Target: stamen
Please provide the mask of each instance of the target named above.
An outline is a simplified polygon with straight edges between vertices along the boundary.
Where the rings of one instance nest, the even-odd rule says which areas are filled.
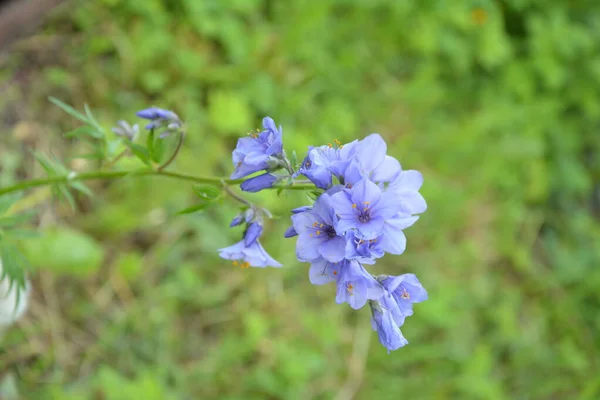
[[[320,229],[319,231],[318,229],[316,232],[316,235],[320,235],[321,233]]]
[[[239,264],[239,262],[235,260],[231,263],[235,266],[238,266]]]
[[[329,148],[332,148],[333,147],[331,143],[329,143],[327,144]]]
[[[354,288],[352,284],[350,283],[348,283],[347,286],[347,290],[350,295],[353,295],[353,290]]]
[[[403,293],[401,295],[402,298],[407,300],[410,299],[410,294],[407,292],[405,288],[403,288]]]
[[[355,204],[356,203],[352,204],[352,208],[356,208],[358,206]]]
[[[333,275],[336,276],[337,276],[338,272],[334,270],[333,272],[332,270]]]

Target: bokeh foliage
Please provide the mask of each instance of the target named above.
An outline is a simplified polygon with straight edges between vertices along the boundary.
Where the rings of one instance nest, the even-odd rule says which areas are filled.
[[[417,306],[402,330],[412,344],[390,355],[369,335],[368,310],[357,313],[334,303],[333,287],[311,287],[306,266],[295,261],[293,241],[282,239],[289,208],[306,203],[303,195],[265,193],[252,196],[280,217],[267,227],[265,246],[286,267],[280,270],[238,270],[217,257],[214,250],[235,241],[240,233],[226,228],[235,211],[233,202],[200,215],[175,216],[176,211],[194,202],[190,187],[158,178],[92,185],[96,199],[78,198],[78,213],[63,205],[45,206],[38,221],[44,235],[25,247],[34,268],[36,299],[28,318],[3,341],[0,370],[18,371],[20,390],[30,398],[184,399],[347,398],[356,388],[357,398],[502,399],[599,398],[600,261],[599,232],[600,4],[594,1],[484,0],[409,1],[361,0],[286,1],[108,0],[72,4],[58,11],[42,32],[18,45],[5,66],[4,78],[26,75],[0,98],[2,124],[13,136],[0,138],[1,184],[39,173],[24,147],[71,157],[85,152],[84,145],[62,141],[59,134],[75,124],[45,101],[49,94],[79,106],[87,101],[106,127],[150,104],[174,109],[187,121],[189,135],[176,168],[189,173],[226,175],[231,171],[230,152],[239,136],[258,125],[261,117],[268,114],[284,126],[284,146],[302,155],[307,146],[381,133],[405,168],[424,172],[423,192],[430,209],[408,233],[408,249],[402,257],[387,257],[374,268],[395,273],[416,272],[430,293],[430,300]],[[73,158],[72,168],[93,169],[94,162]]]

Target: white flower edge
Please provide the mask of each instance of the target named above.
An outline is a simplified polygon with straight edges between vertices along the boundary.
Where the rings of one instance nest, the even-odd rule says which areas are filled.
[[[16,285],[10,286],[9,278],[5,277],[0,280],[0,332],[6,329],[20,318],[26,312],[28,305],[28,300],[30,289],[30,285],[28,281],[26,281],[26,287],[18,289]],[[0,277],[3,273],[2,260],[0,260]]]

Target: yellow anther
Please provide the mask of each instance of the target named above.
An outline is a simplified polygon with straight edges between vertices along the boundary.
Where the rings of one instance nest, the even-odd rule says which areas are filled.
[[[352,204],[352,208],[356,208],[358,206],[355,204],[356,203]]]
[[[318,229],[316,232],[317,235],[320,235],[321,233],[320,229],[319,231]]]
[[[334,270],[333,272],[332,272],[334,276],[336,276],[338,272]]]
[[[335,139],[334,138],[334,142],[339,146],[341,143],[339,140]]]
[[[239,265],[238,261],[234,261],[231,263],[235,266],[238,266]]]
[[[320,224],[320,226],[318,227],[323,228],[324,226],[324,224]]]
[[[313,234],[311,233],[310,232],[309,237],[313,237]]]
[[[363,204],[368,205],[371,203],[369,202],[362,202]]]
[[[327,144],[329,148],[332,148],[334,146],[330,143]]]
[[[313,225],[313,227],[316,227],[320,224],[318,222],[314,222]]]
[[[350,295],[354,294],[353,293],[353,288],[354,288],[352,284],[350,282],[347,286],[347,290]]]
[[[404,299],[410,299],[410,294],[405,290],[407,289],[403,289],[403,292],[401,296]]]

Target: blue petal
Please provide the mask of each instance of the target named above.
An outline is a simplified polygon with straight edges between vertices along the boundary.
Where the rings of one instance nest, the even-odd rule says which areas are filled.
[[[248,246],[252,245],[260,236],[262,234],[263,228],[261,224],[257,222],[252,222],[248,227],[245,233],[244,240],[245,245]]]
[[[360,164],[364,173],[368,175],[375,170],[377,166],[383,162],[386,155],[387,146],[382,137],[378,134],[371,134],[362,140],[357,146],[356,157]]]
[[[298,235],[298,234],[294,228],[295,227],[291,226],[285,231],[284,236],[286,238],[290,238]]]
[[[371,175],[371,179],[376,182],[386,182],[390,181],[396,177],[401,171],[401,166],[397,159],[390,156],[385,156],[383,162],[377,166]]]
[[[376,184],[369,180],[365,178],[353,186],[351,193],[351,197],[352,203],[357,205],[357,207],[374,207],[380,199],[382,195],[382,191]]]
[[[309,278],[311,283],[315,285],[321,285],[333,282],[336,280],[333,274],[332,267],[330,263],[326,261],[321,259],[316,261],[311,264],[309,271]]]
[[[345,245],[346,243],[344,238],[340,236],[335,237],[325,241],[320,244],[318,248],[318,251],[322,257],[326,260],[330,262],[339,262],[343,260],[345,256]]]

